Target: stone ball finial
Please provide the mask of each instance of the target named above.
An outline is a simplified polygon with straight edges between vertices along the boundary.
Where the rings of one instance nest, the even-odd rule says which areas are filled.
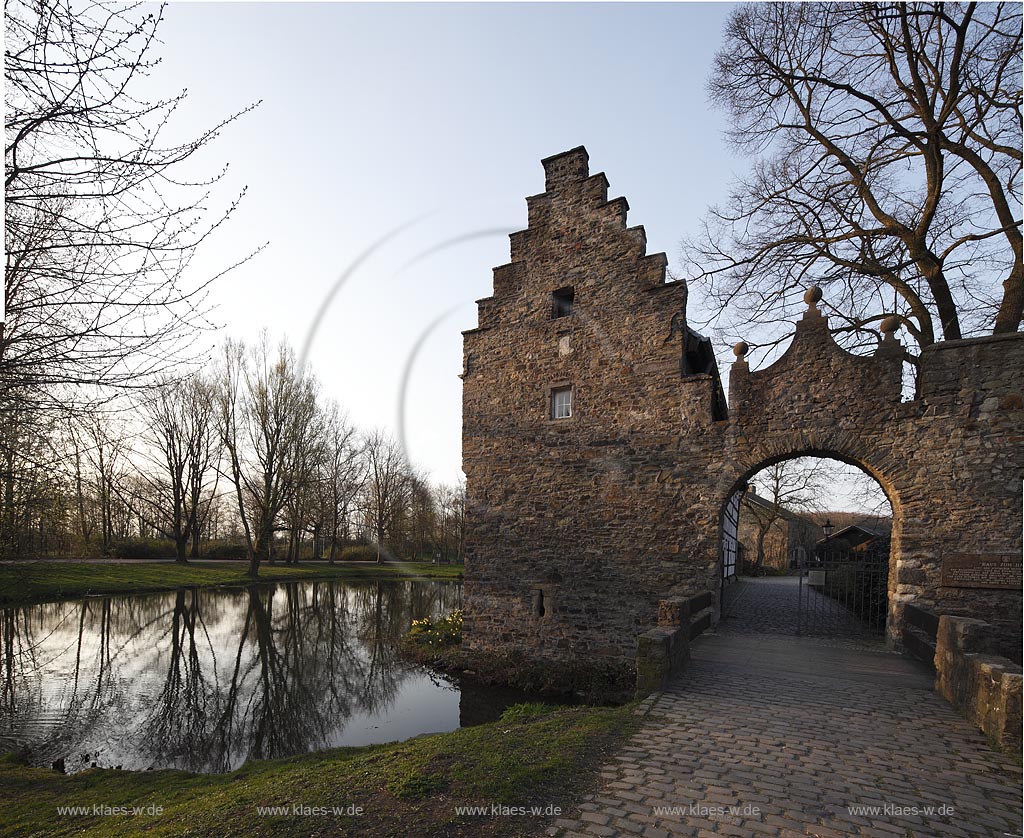
[[[807,290],[804,295],[804,300],[810,307],[815,307],[818,302],[820,302],[823,297],[823,293],[820,287],[816,286],[813,286]]]
[[[890,315],[883,320],[880,325],[881,332],[888,338],[892,336],[899,328],[900,324],[900,319],[894,315]]]
[[[749,346],[746,342],[740,341],[734,345],[733,352],[737,359],[738,360],[742,360],[749,350]]]

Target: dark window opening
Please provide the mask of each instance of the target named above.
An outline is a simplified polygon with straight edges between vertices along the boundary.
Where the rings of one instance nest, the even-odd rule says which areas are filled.
[[[684,375],[701,374],[713,374],[717,367],[710,340],[688,329],[684,339],[683,371]]]
[[[571,286],[554,291],[552,294],[552,318],[555,319],[568,316],[572,314],[574,299],[574,290]]]
[[[681,369],[683,376],[698,375],[710,375],[714,380],[714,388],[712,410],[713,421],[721,421],[728,418],[728,409],[720,379],[719,371],[710,340],[687,327],[684,333]]]

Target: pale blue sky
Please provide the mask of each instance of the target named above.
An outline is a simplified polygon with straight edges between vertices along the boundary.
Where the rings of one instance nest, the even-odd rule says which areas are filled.
[[[195,259],[197,275],[218,269],[260,242],[270,242],[264,252],[216,286],[217,319],[230,335],[252,340],[263,326],[301,347],[326,293],[358,255],[387,232],[416,220],[361,264],[325,313],[309,358],[327,393],[340,401],[359,425],[397,428],[403,402],[409,454],[438,480],[451,481],[460,476],[461,331],[476,324],[474,300],[491,294],[491,268],[510,258],[505,234],[526,225],[525,197],[543,190],[542,158],[584,143],[593,171],[606,171],[613,194],[629,198],[631,223],[645,225],[651,252],[665,250],[674,264],[682,235],[694,232],[708,203],[723,200],[736,162],[721,145],[722,118],[707,105],[704,85],[729,4],[500,4],[180,3],[169,6],[161,33],[163,62],[151,80],[156,87],[188,87],[178,130],[199,129],[259,98],[263,105],[221,135],[203,158],[210,166],[230,160],[225,190],[250,189],[234,220]],[[422,350],[411,365],[404,403],[401,382],[411,351],[422,338]],[[481,236],[408,262],[447,241],[476,233]]]
[[[175,3],[166,9],[161,64],[149,82],[160,90],[189,89],[175,130],[194,133],[261,98],[261,106],[224,131],[203,155],[208,171],[230,161],[219,195],[227,200],[245,184],[250,191],[230,224],[218,233],[192,264],[198,278],[221,269],[264,241],[267,249],[214,286],[215,317],[228,335],[254,341],[262,328],[302,349],[319,314],[323,315],[308,357],[327,395],[337,399],[362,428],[384,427],[403,434],[410,457],[434,479],[450,483],[461,477],[461,331],[476,326],[476,300],[492,293],[491,268],[509,261],[508,232],[526,227],[526,196],[543,191],[542,158],[582,144],[589,150],[592,170],[608,174],[611,196],[625,195],[630,202],[630,223],[645,225],[650,252],[665,251],[675,266],[682,236],[695,233],[708,205],[725,200],[731,179],[747,165],[722,146],[723,118],[708,105],[704,86],[731,4],[544,4]],[[863,476],[854,470],[837,471],[831,508],[851,508]],[[324,301],[343,273],[359,264],[325,310]],[[700,292],[690,289],[691,320],[702,310]],[[367,249],[394,230],[401,230],[360,262]],[[724,373],[732,357],[728,347],[718,347]]]

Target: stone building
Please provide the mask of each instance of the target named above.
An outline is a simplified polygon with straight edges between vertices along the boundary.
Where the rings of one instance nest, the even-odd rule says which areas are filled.
[[[727,406],[709,343],[686,326],[686,284],[666,281],[665,254],[647,254],[643,227],[627,225],[627,200],[609,197],[606,176],[592,173],[583,147],[544,159],[545,190],[527,199],[528,227],[511,235],[511,262],[494,269],[493,295],[479,301],[479,325],[464,334],[463,451],[467,496],[464,647],[470,652],[509,653],[536,661],[635,672],[639,637],[679,615],[672,602],[709,592],[710,619],[717,620],[722,571],[723,512],[752,475],[767,465],[797,456],[827,456],[857,465],[877,479],[893,507],[888,636],[898,646],[905,603],[982,618],[997,613],[1017,623],[1016,635],[1003,638],[1019,644],[1022,482],[1024,475],[1024,335],[1016,334],[940,343],[922,351],[916,400],[901,401],[902,350],[890,322],[874,356],[852,356],[832,341],[814,289],[788,351],[766,370],[750,371],[742,343],[731,367]]]
[[[822,537],[822,529],[809,518],[782,506],[777,507],[768,499],[762,497],[751,489],[743,493],[739,509],[738,534],[741,561],[748,568],[756,563],[759,530],[765,527],[764,544],[764,567],[782,572],[792,567],[802,567],[814,554],[816,541]]]

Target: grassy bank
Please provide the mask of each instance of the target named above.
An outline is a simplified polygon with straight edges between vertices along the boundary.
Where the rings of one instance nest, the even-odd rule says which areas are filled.
[[[74,598],[92,594],[108,594],[166,590],[186,586],[225,585],[245,585],[253,581],[246,573],[246,563],[179,565],[175,563],[154,561],[143,563],[63,562],[0,563],[0,606]],[[462,565],[436,565],[429,563],[338,563],[334,565],[319,562],[288,566],[279,564],[260,566],[260,581],[272,581],[326,578],[348,580],[410,577],[448,579],[461,578]]]
[[[0,834],[7,836],[126,836],[130,835],[259,836],[357,835],[365,836],[520,835],[538,829],[550,816],[509,814],[502,816],[457,814],[456,806],[560,807],[563,813],[597,781],[597,769],[610,752],[639,726],[631,707],[551,709],[538,704],[511,707],[499,722],[387,745],[340,749],[286,759],[252,763],[227,775],[200,775],[169,771],[135,773],[96,769],[70,776],[23,766],[10,756],[0,761]],[[325,808],[324,814],[265,814],[256,809],[266,806]],[[105,816],[91,813],[94,806],[140,807],[140,814]],[[87,806],[91,814],[59,815],[56,807]]]

